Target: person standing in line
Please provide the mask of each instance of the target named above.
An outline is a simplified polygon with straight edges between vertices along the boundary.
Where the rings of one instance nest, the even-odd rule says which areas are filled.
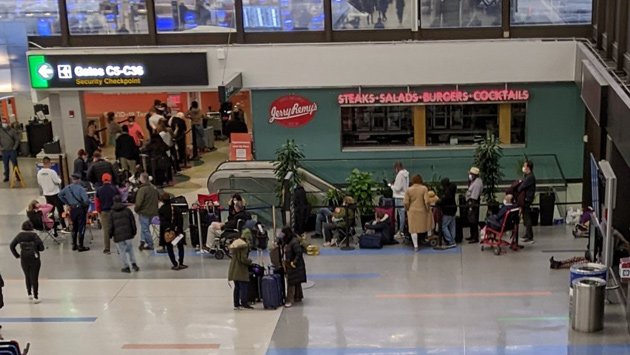
[[[248,309],[253,309],[253,307],[249,305],[248,300],[249,268],[252,264],[252,260],[248,257],[249,253],[249,247],[247,241],[250,236],[251,238],[251,231],[248,229],[244,229],[239,238],[235,239],[229,246],[231,257],[228,273],[228,281],[234,281],[234,286],[233,295],[234,309],[239,310],[243,308]]]
[[[108,238],[112,238],[117,247],[122,262],[123,268],[120,270],[125,273],[130,273],[132,268],[137,273],[140,269],[136,262],[132,241],[137,233],[137,229],[134,215],[126,206],[122,204],[120,196],[113,197],[113,204],[112,209],[108,217],[108,222],[110,226],[108,233]]]
[[[17,130],[10,127],[7,121],[3,121],[0,130],[0,150],[2,151],[4,170],[4,182],[9,182],[10,166],[10,162],[14,167],[18,166],[17,155],[17,150],[19,146],[20,142],[20,136]]]
[[[77,174],[72,174],[72,184],[68,185],[60,192],[59,197],[64,204],[70,206],[70,217],[73,225],[72,232],[72,241],[73,245],[72,250],[82,252],[90,250],[90,248],[84,246],[84,239],[87,220],[87,214],[89,205],[89,201],[86,190],[81,183],[81,177]]]
[[[139,149],[134,140],[129,133],[129,126],[122,126],[122,132],[116,140],[115,145],[115,154],[116,158],[120,163],[121,168],[128,171],[131,175],[135,174],[136,169],[136,165],[139,159]]]
[[[39,294],[39,285],[38,281],[41,265],[40,252],[44,251],[44,245],[42,241],[34,231],[33,224],[29,221],[25,221],[22,225],[22,230],[13,240],[10,245],[10,249],[15,258],[21,259],[21,266],[25,276],[25,281],[29,300],[36,304],[40,303]],[[19,243],[20,249],[20,253],[18,253],[16,248]]]
[[[170,126],[173,131],[173,136],[177,149],[177,160],[179,166],[186,166],[186,124],[184,120],[185,116],[184,112],[179,112],[171,118],[170,122]]]
[[[63,204],[58,197],[62,181],[56,172],[51,167],[51,159],[47,156],[42,159],[43,168],[38,171],[37,176],[37,180],[40,187],[46,200],[46,203],[52,205],[57,211],[59,220],[62,228],[62,232],[68,233],[67,227],[63,215]]]
[[[87,175],[88,165],[87,160],[88,158],[87,153],[84,149],[80,149],[77,153],[77,157],[74,162],[73,167],[74,165],[73,174],[72,172],[73,176],[75,174],[79,175],[82,181],[87,181]]]
[[[402,162],[398,161],[394,165],[394,169],[396,173],[396,177],[394,182],[391,187],[395,201],[395,206],[397,210],[398,220],[398,235],[403,235],[404,230],[405,226],[405,216],[406,212],[404,208],[403,201],[405,194],[409,188],[409,173],[403,166]]]
[[[148,173],[141,173],[139,180],[141,184],[136,194],[134,210],[138,214],[141,230],[141,239],[139,247],[139,250],[153,250],[153,240],[150,231],[150,223],[152,218],[158,215],[159,193],[157,189],[150,183]]]
[[[93,154],[103,146],[101,142],[98,134],[96,131],[96,124],[94,121],[90,121],[87,128],[87,134],[84,138],[85,149],[87,153],[88,157],[88,161],[91,161]]]
[[[442,191],[441,195],[437,204],[440,208],[442,212],[442,218],[441,222],[444,239],[446,242],[446,248],[451,248],[456,247],[456,221],[455,217],[457,210],[456,198],[455,198],[457,189],[456,185],[450,182],[449,178],[445,178],[441,179]]]
[[[135,143],[138,147],[142,146],[145,136],[140,125],[138,125],[135,121],[135,116],[129,116],[128,119],[128,129],[129,135],[133,138]]]
[[[432,216],[430,212],[430,206],[428,188],[424,185],[422,177],[419,175],[414,175],[411,179],[412,186],[406,192],[403,202],[408,215],[409,232],[411,235],[414,251],[418,251],[419,247],[419,234],[423,239],[431,228]]]
[[[174,244],[165,241],[164,236],[167,231],[173,231],[177,235],[183,233],[183,220],[181,215],[175,215],[171,202],[171,195],[167,193],[163,193],[160,197],[162,204],[158,211],[160,222],[160,243],[165,246],[171,262],[172,264],[172,270],[182,270],[188,268],[188,266],[184,264],[184,252],[185,238],[183,238],[177,243],[178,253],[178,259],[175,258],[174,249]]]
[[[483,191],[483,183],[480,177],[480,170],[476,167],[471,167],[469,171],[468,182],[469,180],[469,186],[466,193],[467,209],[467,217],[470,228],[470,236],[466,239],[470,244],[479,243],[479,230],[478,226],[479,222],[480,204],[481,195]]]
[[[521,241],[525,244],[534,244],[534,237],[532,225],[533,225],[531,207],[535,197],[536,187],[536,179],[533,172],[534,166],[533,162],[529,160],[524,162],[522,169],[524,176],[517,189],[519,194],[523,194],[523,199],[518,201],[522,210],[523,220],[525,228],[525,234]]]
[[[108,145],[113,146],[115,146],[115,143],[118,137],[122,132],[120,125],[116,122],[115,117],[115,113],[113,112],[108,112],[107,115],[107,119],[108,141]]]
[[[87,180],[97,187],[102,184],[102,178],[104,174],[108,174],[114,179],[113,182],[115,185],[117,182],[115,178],[116,176],[113,165],[109,162],[104,159],[101,152],[98,151],[93,154],[93,161],[88,169],[87,174]]]
[[[193,159],[197,159],[199,152],[205,151],[206,147],[204,134],[203,123],[203,112],[199,109],[199,105],[197,101],[192,101],[190,109],[186,114],[186,117],[190,119],[192,124],[193,138]]]
[[[307,280],[305,264],[303,256],[303,250],[297,237],[290,227],[284,227],[282,230],[284,247],[285,265],[284,269],[286,273],[287,283],[287,293],[285,307],[288,308],[292,307],[295,301],[301,301],[302,292],[301,291],[301,284],[306,282]]]
[[[96,196],[98,203],[96,203],[97,208],[97,212],[99,212],[102,224],[104,245],[103,254],[110,254],[110,229],[113,225],[110,225],[110,215],[114,202],[114,198],[120,194],[117,188],[112,183],[112,176],[108,173],[104,173],[102,176],[102,186],[99,187],[96,192]]]

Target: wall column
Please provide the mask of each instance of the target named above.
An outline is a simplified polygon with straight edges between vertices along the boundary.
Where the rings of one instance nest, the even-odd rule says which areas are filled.
[[[511,104],[507,103],[499,104],[499,139],[502,144],[511,144],[511,113],[512,115],[511,108],[512,110]]]
[[[413,106],[413,114],[414,136],[414,146],[426,146],[426,106]]]
[[[87,127],[82,92],[62,92],[60,93],[50,94],[49,98],[50,110],[50,118],[52,122],[54,135],[59,137],[62,151],[67,157],[67,161],[69,165],[77,158],[77,150],[84,148],[84,144],[85,128]],[[71,112],[75,114],[71,118]]]

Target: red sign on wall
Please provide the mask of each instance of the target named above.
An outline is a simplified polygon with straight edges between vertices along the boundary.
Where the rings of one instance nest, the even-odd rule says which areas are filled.
[[[269,111],[269,123],[276,123],[284,127],[293,128],[303,126],[312,120],[318,109],[318,105],[315,103],[301,96],[295,95],[287,95],[279,98],[272,102]]]
[[[338,95],[338,104],[343,105],[368,104],[396,104],[400,103],[407,104],[453,103],[464,102],[500,102],[527,101],[530,95],[528,90],[496,89],[488,90],[475,90],[469,91],[455,90],[433,91],[385,92],[387,93],[347,93]]]

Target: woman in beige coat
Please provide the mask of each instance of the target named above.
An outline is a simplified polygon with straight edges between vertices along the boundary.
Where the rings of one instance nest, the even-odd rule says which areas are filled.
[[[409,231],[411,235],[415,252],[418,250],[418,235],[427,233],[431,227],[431,216],[428,189],[423,183],[422,177],[419,175],[414,175],[411,180],[411,186],[404,195],[404,205],[407,212]]]

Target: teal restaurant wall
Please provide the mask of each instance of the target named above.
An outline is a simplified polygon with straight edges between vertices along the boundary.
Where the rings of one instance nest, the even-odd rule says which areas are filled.
[[[259,160],[274,160],[276,149],[289,139],[293,139],[302,146],[306,156],[304,164],[309,170],[332,183],[342,184],[353,168],[370,171],[379,179],[391,179],[393,172],[393,163],[400,159],[412,174],[419,173],[429,180],[447,176],[456,181],[465,181],[468,169],[473,162],[474,146],[450,147],[373,147],[363,150],[359,148],[341,149],[341,111],[337,98],[340,93],[357,92],[357,88],[332,88],[334,89],[252,90],[253,131],[255,158]],[[578,181],[582,179],[584,121],[585,110],[580,98],[578,88],[572,83],[556,83],[552,84],[509,84],[510,89],[527,89],[531,95],[527,103],[526,130],[526,145],[504,146],[505,157],[501,162],[506,181],[516,178],[520,169],[518,163],[526,153],[534,161],[536,176],[542,180],[558,180],[562,178]],[[314,118],[301,127],[287,128],[275,122],[269,122],[271,104],[277,99],[287,95],[299,95],[318,105]],[[381,88],[370,91],[392,91],[392,88]],[[499,86],[486,85],[487,88],[503,88]]]

